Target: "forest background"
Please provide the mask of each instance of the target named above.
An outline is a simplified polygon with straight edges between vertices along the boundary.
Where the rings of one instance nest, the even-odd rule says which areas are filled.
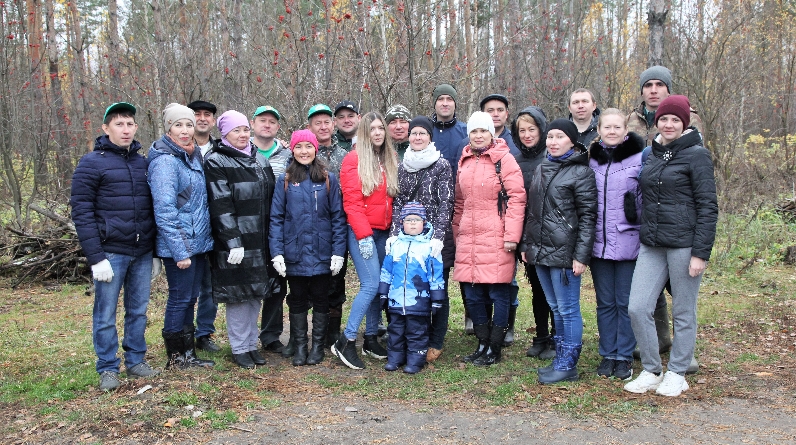
[[[385,110],[390,104],[403,103],[415,114],[431,114],[431,89],[440,82],[452,82],[459,90],[458,115],[465,120],[483,96],[497,91],[509,97],[512,116],[527,105],[541,106],[551,118],[566,116],[568,93],[581,86],[593,90],[600,108],[615,107],[628,111],[641,101],[638,74],[651,64],[663,64],[674,72],[674,92],[687,95],[704,122],[706,145],[713,154],[722,211],[742,213],[793,194],[796,145],[796,19],[796,0],[606,0],[493,0],[349,0],[80,0],[0,0],[0,201],[3,226],[28,231],[39,215],[30,211],[30,204],[65,216],[72,173],[78,159],[92,148],[106,105],[123,100],[138,106],[138,140],[146,147],[162,133],[161,111],[168,102],[213,101],[222,110],[236,109],[247,114],[261,104],[273,105],[284,115],[280,137],[305,124],[306,110],[317,101],[332,105],[345,98],[360,103],[360,110]]]

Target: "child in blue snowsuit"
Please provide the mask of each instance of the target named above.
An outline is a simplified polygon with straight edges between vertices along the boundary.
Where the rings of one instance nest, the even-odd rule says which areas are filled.
[[[440,307],[445,298],[445,285],[443,277],[443,265],[441,255],[432,256],[431,242],[434,227],[426,220],[425,206],[418,202],[408,202],[401,211],[400,218],[402,225],[402,230],[390,247],[390,251],[385,257],[380,276],[379,293],[382,305],[390,314],[387,363],[383,368],[388,371],[395,371],[400,366],[405,364],[403,371],[410,374],[418,373],[425,365],[429,339],[430,316]]]

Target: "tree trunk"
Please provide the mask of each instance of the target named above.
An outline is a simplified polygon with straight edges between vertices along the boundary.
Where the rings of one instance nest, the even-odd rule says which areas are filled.
[[[665,0],[650,0],[648,15],[648,21],[650,40],[650,50],[648,66],[663,65],[664,40],[665,22],[668,11],[665,4]]]
[[[108,72],[110,80],[110,86],[107,99],[111,102],[117,102],[123,97],[121,94],[121,76],[119,69],[120,56],[119,52],[120,42],[119,44],[117,0],[108,0]]]

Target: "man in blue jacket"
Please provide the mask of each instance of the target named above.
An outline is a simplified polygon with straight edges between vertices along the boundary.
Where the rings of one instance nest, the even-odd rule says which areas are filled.
[[[141,145],[134,138],[137,128],[134,105],[122,102],[113,104],[106,109],[102,127],[105,134],[96,139],[94,149],[80,160],[73,176],[71,194],[72,219],[85,256],[92,270],[95,292],[92,325],[93,344],[97,356],[96,369],[100,376],[100,389],[107,391],[119,387],[120,360],[117,356],[118,340],[116,325],[116,311],[120,291],[124,287],[124,333],[122,345],[127,376],[131,378],[153,376],[160,373],[144,361],[147,347],[144,335],[147,321],[146,313],[150,295],[150,281],[153,271],[153,251],[156,232],[151,194],[147,179],[147,160],[139,152]]]

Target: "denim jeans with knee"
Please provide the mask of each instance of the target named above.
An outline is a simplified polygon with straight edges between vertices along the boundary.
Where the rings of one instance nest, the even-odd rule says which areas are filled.
[[[633,360],[632,354],[635,347],[635,340],[628,311],[631,284],[636,261],[616,261],[592,257],[590,264],[596,297],[596,311],[599,336],[599,354],[604,358],[629,361]]]
[[[515,296],[514,289],[510,283],[463,283],[465,303],[469,312],[474,325],[481,325],[489,322],[486,308],[489,304],[493,305],[493,313],[492,318],[493,326],[508,327],[508,316],[509,308]]]
[[[205,270],[202,282],[201,291],[197,301],[196,316],[196,326],[195,337],[200,338],[215,333],[215,328],[214,323],[217,315],[218,305],[213,301],[212,294],[212,286],[210,260],[205,262]]]
[[[537,275],[542,286],[549,305],[554,314],[556,334],[563,337],[564,343],[575,344],[582,344],[583,324],[580,308],[580,292],[581,276],[575,276],[573,270],[561,268],[536,265]]]
[[[349,225],[348,234],[348,248],[360,281],[360,289],[353,301],[344,332],[345,337],[350,340],[355,340],[358,330],[363,318],[366,319],[365,335],[376,335],[378,331],[378,326],[380,315],[380,303],[377,297],[381,266],[385,256],[386,241],[389,236],[389,231],[373,229],[373,239],[375,243],[375,248],[371,258],[365,259],[360,252],[359,245],[353,231]]]
[[[121,290],[124,290],[123,300],[124,312],[124,334],[122,344],[124,352],[125,364],[128,369],[144,361],[146,350],[145,331],[147,320],[146,314],[150,296],[150,281],[152,269],[152,251],[138,256],[132,256],[115,253],[106,253],[106,257],[110,263],[114,274],[111,283],[95,281],[95,297],[92,318],[92,333],[94,348],[97,356],[96,369],[99,374],[106,371],[119,372],[120,360],[117,356],[118,346],[118,337],[116,322],[118,300]]]
[[[179,269],[173,258],[163,258],[169,289],[169,293],[166,306],[163,331],[168,333],[181,332],[187,327],[193,328],[195,305],[201,290],[205,268],[206,258],[205,254],[198,254],[191,257],[191,265],[185,269]]]

